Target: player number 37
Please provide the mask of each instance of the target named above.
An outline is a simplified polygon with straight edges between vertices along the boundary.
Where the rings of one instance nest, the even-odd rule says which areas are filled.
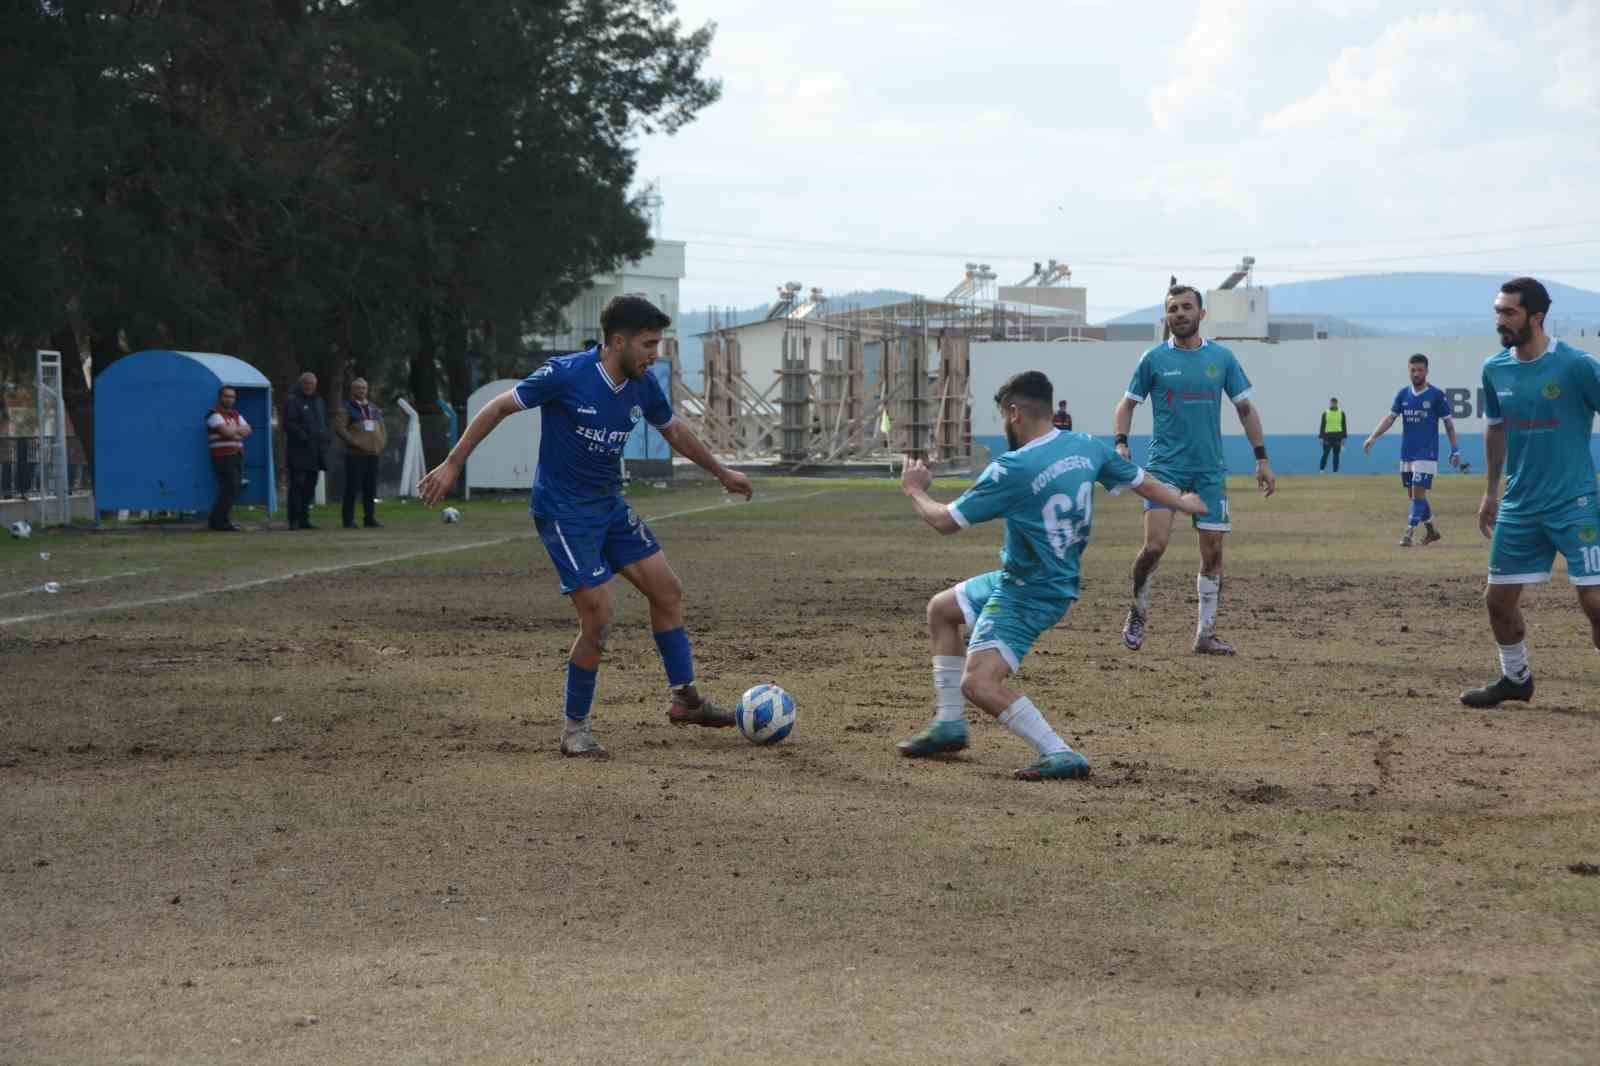
[[[1042,518],[1052,549],[1058,558],[1064,559],[1069,549],[1083,539],[1090,524],[1092,509],[1092,482],[1085,482],[1078,490],[1076,500],[1064,493],[1055,494],[1045,501],[1042,511]]]

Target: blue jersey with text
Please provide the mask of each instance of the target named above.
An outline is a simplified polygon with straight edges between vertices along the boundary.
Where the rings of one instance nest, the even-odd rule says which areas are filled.
[[[1408,384],[1398,392],[1391,407],[1391,413],[1399,418],[1402,424],[1401,461],[1438,460],[1439,421],[1451,417],[1451,406],[1443,391],[1432,385],[1427,385],[1419,392]]]
[[[1232,350],[1207,340],[1197,349],[1177,348],[1171,340],[1146,350],[1136,367],[1125,395],[1137,402],[1152,401],[1153,436],[1147,465],[1172,475],[1216,473],[1225,470],[1220,427],[1220,405],[1223,392],[1236,404],[1246,400],[1252,387]]]
[[[1545,353],[1528,363],[1519,360],[1514,350],[1503,350],[1485,361],[1482,377],[1486,417],[1490,425],[1504,425],[1506,442],[1506,484],[1499,511],[1501,516],[1535,519],[1560,512],[1596,492],[1596,470],[1589,443],[1595,414],[1600,411],[1600,359],[1553,338]]]
[[[1089,538],[1093,506],[1093,485],[1097,481],[1113,492],[1142,483],[1145,472],[1116,453],[1109,445],[1087,434],[1053,430],[1021,447],[1004,453],[991,462],[972,487],[948,507],[952,518],[962,527],[1004,517],[1006,529],[1001,559],[1006,583],[1025,587],[1043,598],[1078,598],[1080,558]]]
[[[600,359],[598,347],[550,359],[515,387],[513,393],[522,409],[540,407],[542,422],[537,466],[530,496],[530,511],[538,518],[605,511],[621,488],[621,457],[628,438],[642,418],[660,430],[673,421],[670,402],[656,377],[649,373],[619,382],[612,380]]]

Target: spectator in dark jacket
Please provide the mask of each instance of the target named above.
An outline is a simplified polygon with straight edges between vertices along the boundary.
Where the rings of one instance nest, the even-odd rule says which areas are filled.
[[[287,443],[286,458],[289,474],[288,516],[290,529],[316,529],[310,520],[309,513],[320,471],[325,469],[325,454],[329,433],[329,420],[325,401],[317,392],[318,380],[314,373],[307,371],[300,375],[297,388],[284,403],[283,422]]]
[[[379,462],[387,442],[381,407],[369,401],[367,381],[357,377],[350,384],[350,399],[340,406],[334,417],[334,431],[346,445],[346,458],[342,516],[344,528],[355,528],[354,516],[357,497],[362,501],[365,528],[382,528],[375,511]]]

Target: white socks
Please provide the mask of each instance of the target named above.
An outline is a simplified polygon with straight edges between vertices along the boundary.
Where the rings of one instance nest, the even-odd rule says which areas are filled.
[[[998,716],[998,721],[1017,736],[1034,746],[1040,755],[1048,755],[1071,750],[1069,746],[1057,735],[1031,700],[1024,695]]]
[[[1202,574],[1197,576],[1196,584],[1199,601],[1199,611],[1197,635],[1203,637],[1211,634],[1213,630],[1220,597],[1221,578],[1213,579]]]
[[[1500,665],[1502,674],[1514,682],[1525,682],[1531,675],[1531,668],[1525,641],[1512,645],[1497,645]]]
[[[1136,591],[1134,597],[1134,604],[1141,614],[1148,614],[1149,608],[1149,590],[1153,572],[1147,576],[1145,582]]]
[[[964,719],[964,705],[960,685],[965,662],[964,656],[952,656],[934,655],[932,659],[934,688],[936,701],[936,721],[960,721]]]

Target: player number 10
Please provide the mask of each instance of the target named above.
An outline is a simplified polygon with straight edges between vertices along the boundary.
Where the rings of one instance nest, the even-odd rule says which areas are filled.
[[[1059,559],[1064,559],[1069,549],[1083,538],[1085,530],[1089,527],[1092,511],[1093,482],[1086,482],[1078,489],[1075,507],[1073,498],[1063,493],[1055,494],[1046,501],[1042,510],[1042,518],[1052,549]]]
[[[1600,545],[1582,548],[1581,553],[1584,563],[1585,569],[1590,576],[1600,576]]]

